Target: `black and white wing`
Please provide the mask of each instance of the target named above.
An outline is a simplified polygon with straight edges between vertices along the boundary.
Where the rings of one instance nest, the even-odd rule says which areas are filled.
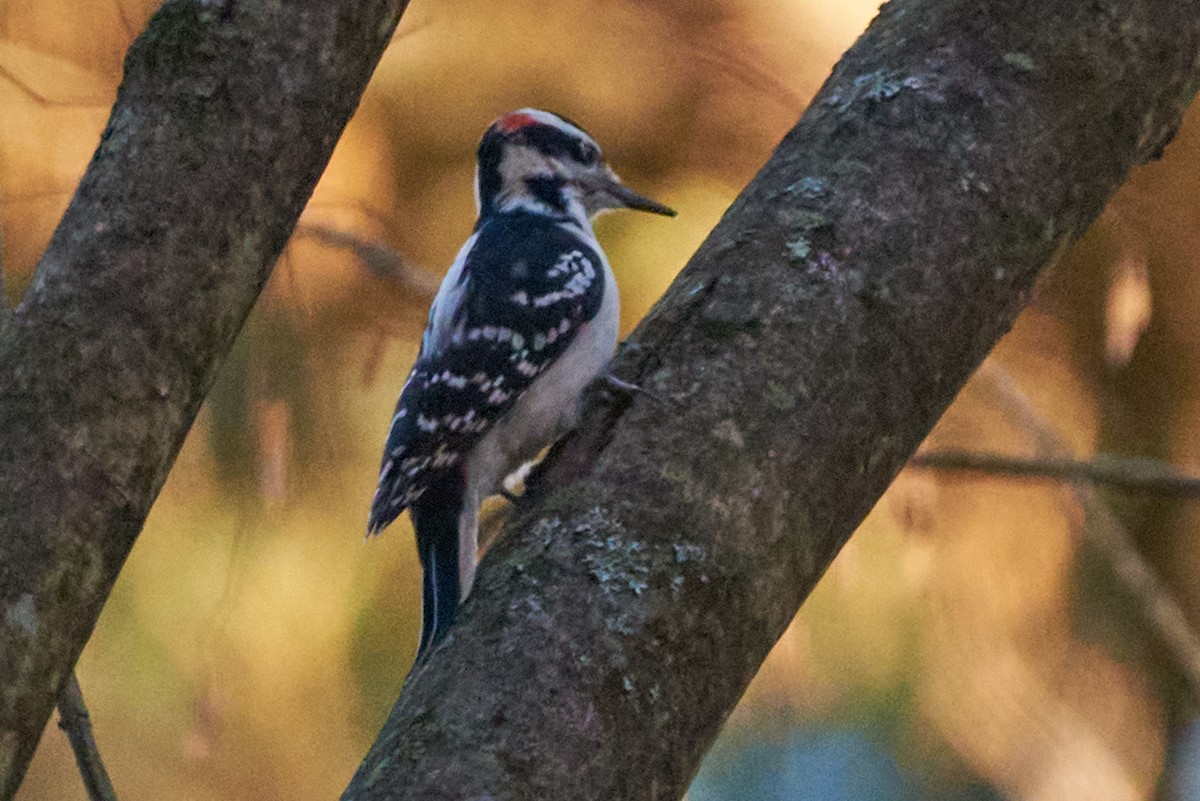
[[[564,353],[580,328],[598,314],[605,290],[604,262],[594,246],[567,226],[539,215],[515,211],[489,218],[469,241],[434,302],[420,352],[401,393],[384,452],[381,473],[368,524],[368,533],[378,533],[427,491],[461,492],[466,460],[472,449],[548,367]]]

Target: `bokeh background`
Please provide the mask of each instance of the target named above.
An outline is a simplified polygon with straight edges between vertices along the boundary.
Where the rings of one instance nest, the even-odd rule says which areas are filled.
[[[589,127],[627,182],[680,210],[677,220],[614,214],[597,224],[620,281],[626,331],[644,314],[797,117],[836,61],[872,17],[878,0],[510,0],[415,0],[196,424],[77,668],[117,791],[124,799],[324,799],[338,796],[387,713],[413,657],[419,622],[419,574],[406,519],[375,542],[362,539],[386,425],[422,328],[429,294],[473,223],[473,151],[480,132],[499,113],[528,104],[560,111]],[[906,469],[837,560],[757,678],[690,790],[691,799],[1199,799],[1193,721],[1200,664],[1188,621],[1200,621],[1196,506],[1176,495],[1087,489],[989,474]],[[1200,218],[1200,122],[1193,113],[1162,161],[1139,170],[1086,237],[1046,276],[1034,303],[944,419],[926,447],[1042,458],[1069,455],[1150,469],[1160,462],[1194,470],[1200,430],[1200,282],[1193,276]],[[155,7],[143,0],[0,0],[0,222],[10,297],[17,300],[95,145],[120,79],[122,54]],[[85,798],[66,742],[51,722],[18,800]]]

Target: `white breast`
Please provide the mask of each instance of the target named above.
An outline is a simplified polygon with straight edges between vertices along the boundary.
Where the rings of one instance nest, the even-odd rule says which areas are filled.
[[[478,511],[483,499],[500,491],[505,478],[571,427],[577,419],[579,397],[583,389],[605,369],[615,350],[618,330],[619,300],[615,279],[606,257],[588,227],[571,226],[572,233],[585,235],[600,258],[605,282],[601,307],[594,319],[581,327],[564,353],[532,385],[474,448],[466,466],[466,491],[459,523],[459,570],[461,598],[465,598],[473,584],[478,546]]]
[[[467,257],[478,238],[478,233],[474,233],[464,243],[446,274],[431,307],[428,324],[423,336],[422,353],[431,356],[440,352],[450,345],[453,337],[453,324],[459,308],[465,296],[466,284],[461,280]]]

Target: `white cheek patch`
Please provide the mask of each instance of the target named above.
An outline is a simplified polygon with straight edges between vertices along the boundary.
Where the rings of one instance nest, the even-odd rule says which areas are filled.
[[[505,189],[524,188],[526,179],[539,176],[552,177],[559,172],[555,167],[554,162],[531,147],[520,145],[510,145],[505,147],[499,169],[502,181],[502,185]]]

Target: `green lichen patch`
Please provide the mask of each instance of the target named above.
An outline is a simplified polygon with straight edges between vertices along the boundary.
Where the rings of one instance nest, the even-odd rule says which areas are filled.
[[[965,192],[973,188],[984,194],[990,194],[993,190],[992,185],[972,171],[967,170],[959,179],[959,185],[961,190]]]
[[[648,586],[649,568],[647,562],[647,545],[640,540],[628,538],[623,524],[615,516],[596,506],[582,516],[568,523],[573,532],[584,537],[584,551],[583,560],[591,577],[601,584],[606,594],[630,591],[639,596]]]
[[[673,483],[689,483],[693,481],[693,473],[687,465],[671,462],[664,462],[659,470],[660,477]]]
[[[1036,66],[1035,62],[1028,54],[1019,52],[1008,52],[1003,54],[1002,59],[1005,63],[1027,72],[1034,70]]]
[[[883,68],[856,77],[846,90],[832,93],[825,101],[825,105],[836,106],[841,112],[849,109],[856,101],[863,99],[877,102],[889,99],[897,95],[905,86],[904,80],[900,73],[889,69]]]
[[[769,380],[767,384],[767,390],[765,399],[769,405],[778,410],[784,412],[792,411],[797,405],[797,398],[781,384],[773,380]]]
[[[705,547],[697,544],[676,542],[672,546],[676,563],[682,564],[688,562],[702,562],[707,560],[708,553]]]
[[[727,418],[718,422],[712,427],[711,433],[713,437],[738,449],[744,449],[746,444],[744,436],[734,420],[730,418]]]
[[[36,609],[33,594],[24,594],[15,602],[5,609],[5,622],[8,627],[18,630],[28,637],[36,636],[40,628],[40,624]]]
[[[781,212],[781,221],[791,229],[802,231],[814,231],[829,225],[830,221],[823,213],[805,208],[788,208]]]
[[[811,242],[804,236],[800,236],[787,242],[788,253],[796,260],[802,261],[807,259],[811,252],[812,248]]]
[[[807,199],[817,199],[827,194],[830,188],[826,178],[813,176],[806,176],[790,184],[786,189],[786,192]]]
[[[788,208],[780,212],[781,220],[794,235],[785,242],[791,262],[803,262],[813,255],[816,248],[814,241],[819,232],[831,230],[830,220],[823,213],[803,208]]]
[[[643,560],[642,554],[646,545],[638,540],[627,540],[619,534],[611,534],[603,539],[588,539],[589,550],[584,556],[584,562],[588,568],[588,573],[600,583],[608,592],[628,590],[639,596],[648,586],[649,569]]]

